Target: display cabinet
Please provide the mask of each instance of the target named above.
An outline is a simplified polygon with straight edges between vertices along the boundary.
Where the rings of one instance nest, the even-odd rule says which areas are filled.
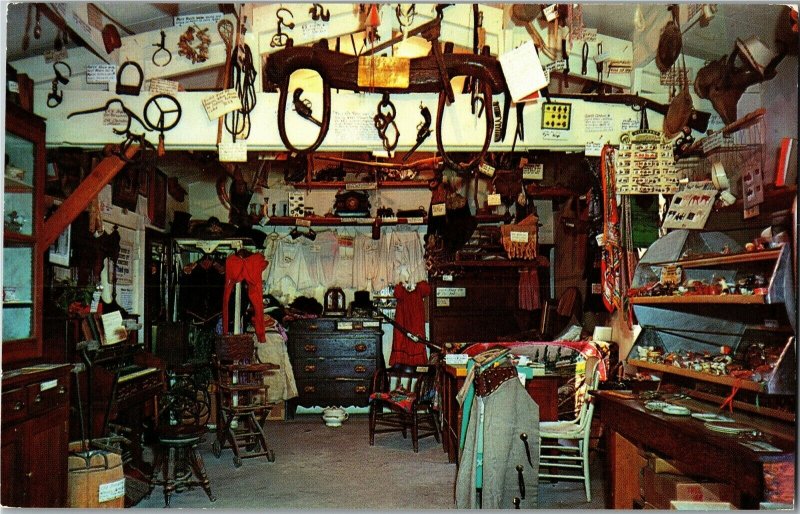
[[[45,164],[45,124],[43,119],[25,111],[16,105],[8,104],[6,114],[5,137],[3,267],[2,364],[6,365],[13,362],[28,361],[42,356],[41,332],[42,278],[42,249],[37,241],[42,225],[41,205],[42,201]]]
[[[699,232],[678,230],[660,239],[649,248],[637,267],[629,300],[643,331],[628,357],[628,363],[642,369],[700,382],[750,391],[755,394],[796,395],[795,302],[791,260],[791,243],[766,242],[762,247],[746,251],[725,234],[718,232]]]

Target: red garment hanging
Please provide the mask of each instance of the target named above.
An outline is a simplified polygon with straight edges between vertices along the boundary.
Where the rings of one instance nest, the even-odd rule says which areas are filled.
[[[262,275],[269,263],[261,253],[254,253],[248,256],[244,257],[237,254],[233,254],[227,257],[225,265],[225,283],[223,295],[222,324],[223,335],[227,333],[229,320],[228,306],[230,295],[236,283],[246,281],[248,285],[248,296],[254,308],[253,322],[257,336],[259,342],[266,342],[263,310]]]
[[[396,322],[413,334],[425,337],[425,322],[424,297],[430,295],[431,289],[427,281],[420,281],[413,291],[408,291],[402,283],[395,286],[394,295],[397,300],[395,315]],[[425,346],[408,338],[405,334],[395,327],[393,334],[392,350],[390,356],[389,365],[426,365],[428,360]]]

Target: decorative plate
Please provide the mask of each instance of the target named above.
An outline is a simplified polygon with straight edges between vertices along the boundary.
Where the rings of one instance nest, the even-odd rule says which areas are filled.
[[[687,416],[691,414],[691,410],[685,407],[676,405],[670,405],[663,408],[662,412],[666,414],[672,415]]]
[[[732,434],[746,433],[756,431],[752,426],[745,425],[738,423],[714,422],[705,422],[704,425],[709,430],[721,433]]]
[[[698,412],[690,414],[694,418],[706,422],[734,422],[733,418],[729,418],[718,414],[703,412]]]
[[[662,411],[666,407],[672,406],[667,402],[656,400],[652,401],[647,401],[644,405],[646,409],[653,411]]]

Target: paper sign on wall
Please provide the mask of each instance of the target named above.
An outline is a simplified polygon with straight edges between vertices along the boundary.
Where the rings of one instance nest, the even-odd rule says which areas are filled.
[[[242,140],[234,142],[221,142],[218,146],[219,162],[247,162],[247,142]]]
[[[206,14],[182,15],[173,17],[173,26],[178,27],[190,25],[215,24],[224,17],[222,13],[208,13]]]
[[[444,216],[446,213],[446,205],[443,203],[439,203],[435,204],[432,204],[431,208],[432,216]]]
[[[534,42],[530,40],[514,49],[499,56],[498,58],[504,73],[512,101],[517,102],[533,99],[534,98],[525,98],[548,85]]]
[[[149,90],[151,93],[164,94],[173,94],[179,91],[179,82],[158,78],[150,79]]]
[[[228,113],[242,108],[241,101],[235,89],[227,89],[212,94],[202,99],[202,103],[207,113],[210,121],[216,119]]]
[[[129,119],[128,115],[121,109],[117,108],[110,108],[103,112],[103,125],[108,126],[117,126],[126,125]]]
[[[116,82],[117,68],[116,64],[91,64],[86,67],[86,84],[106,84],[110,82]]]
[[[501,205],[501,195],[499,194],[489,194],[487,197],[487,205],[490,206],[497,206]]]
[[[603,145],[603,143],[597,142],[587,142],[585,145],[584,155],[588,157],[597,157],[601,156]]]
[[[522,171],[523,175],[523,179],[530,180],[539,180],[543,179],[544,169],[542,163],[536,163],[524,165]]]

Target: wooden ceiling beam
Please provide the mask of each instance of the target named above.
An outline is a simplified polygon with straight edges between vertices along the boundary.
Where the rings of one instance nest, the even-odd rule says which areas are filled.
[[[64,230],[70,224],[87,208],[89,204],[99,193],[116,175],[127,163],[121,158],[115,155],[110,155],[102,160],[81,183],[77,188],[44,223],[42,234],[42,248],[47,248],[55,241]],[[125,152],[125,158],[129,160],[133,158],[139,150],[139,145],[130,145]]]

